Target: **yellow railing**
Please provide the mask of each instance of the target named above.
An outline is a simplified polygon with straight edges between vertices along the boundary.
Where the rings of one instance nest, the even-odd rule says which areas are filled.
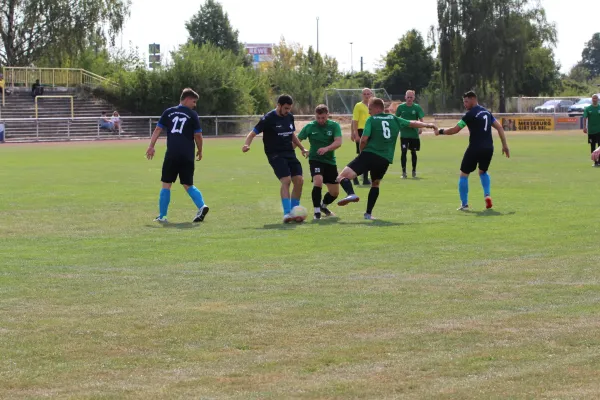
[[[115,83],[106,78],[82,69],[68,68],[44,68],[22,67],[3,67],[3,76],[6,88],[24,87],[29,88],[38,80],[40,84],[46,87],[64,87],[69,88],[76,87],[81,85],[93,88],[106,85],[114,86]],[[2,100],[2,104],[5,105],[4,92],[3,90]]]
[[[73,96],[65,95],[39,95],[35,97],[35,114],[36,120],[38,117],[38,99],[43,98],[68,98],[70,101],[70,108],[71,118],[75,117],[74,116],[74,103]]]

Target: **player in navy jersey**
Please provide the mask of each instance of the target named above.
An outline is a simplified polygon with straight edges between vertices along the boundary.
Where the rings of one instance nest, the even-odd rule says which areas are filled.
[[[475,171],[479,166],[479,174],[484,193],[485,204],[487,209],[492,208],[491,189],[491,183],[488,170],[494,151],[492,132],[492,125],[497,131],[502,143],[502,152],[508,159],[510,155],[504,131],[501,125],[488,110],[478,104],[477,96],[472,90],[463,95],[463,103],[467,112],[455,127],[448,129],[440,129],[435,135],[452,135],[458,133],[466,126],[469,130],[469,145],[465,153],[460,167],[459,190],[461,205],[458,210],[465,211],[469,209],[468,200],[468,180],[469,174]]]
[[[299,205],[302,192],[303,180],[301,162],[296,158],[295,147],[299,147],[304,157],[308,156],[308,150],[304,148],[295,133],[294,115],[290,112],[293,104],[293,98],[288,95],[281,95],[278,99],[276,108],[264,115],[252,131],[247,136],[242,151],[249,152],[252,141],[258,134],[263,133],[263,143],[266,156],[276,176],[282,182],[280,191],[284,217],[282,222],[287,223],[294,221],[301,222],[303,218],[295,218],[290,215],[291,209]],[[292,182],[294,186],[290,195],[290,187]]]
[[[185,88],[182,93],[179,106],[169,108],[164,111],[152,135],[150,144],[145,155],[150,161],[155,154],[155,144],[163,130],[167,132],[167,148],[162,168],[162,188],[159,198],[159,215],[154,221],[161,222],[167,222],[167,213],[170,200],[170,193],[171,187],[178,177],[180,181],[198,209],[193,222],[199,222],[203,221],[209,210],[203,200],[202,194],[194,185],[193,181],[195,165],[195,155],[197,160],[202,160],[203,137],[198,114],[194,111],[199,95],[190,88]],[[194,151],[197,145],[197,152]]]

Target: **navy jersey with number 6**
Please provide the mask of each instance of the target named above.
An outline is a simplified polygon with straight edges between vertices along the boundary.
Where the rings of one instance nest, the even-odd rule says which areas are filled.
[[[290,113],[283,117],[278,115],[276,110],[273,110],[263,116],[253,130],[256,135],[263,133],[263,142],[266,155],[278,153],[294,152],[292,137],[295,130],[294,116]]]
[[[470,133],[469,140],[469,147],[483,149],[493,149],[492,126],[493,122],[496,121],[492,114],[482,106],[478,105],[471,109],[466,113],[458,124],[461,128],[468,127]]]
[[[167,135],[167,149],[165,157],[176,157],[194,160],[195,156],[195,145],[194,134],[202,132],[198,115],[195,111],[180,104],[179,106],[166,109],[158,122],[157,126],[166,131]]]

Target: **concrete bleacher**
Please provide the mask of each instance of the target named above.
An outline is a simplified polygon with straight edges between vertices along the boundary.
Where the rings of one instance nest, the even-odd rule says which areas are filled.
[[[36,120],[35,104],[30,90],[23,88],[5,97],[5,105],[1,107],[0,119],[5,125],[6,141],[31,140],[54,140],[104,138],[102,139],[125,137],[148,137],[150,126],[148,119],[127,119],[132,114],[118,110],[122,119],[122,127],[124,131],[121,135],[107,130],[98,129],[98,122],[101,117],[101,112],[106,111],[111,116],[115,107],[103,100],[95,98],[77,89],[55,88],[45,88],[44,95],[73,96],[73,109],[75,118],[71,120],[71,107],[69,98],[38,98],[38,120]],[[66,118],[63,120],[44,120],[44,118]],[[77,119],[82,117],[91,117],[88,119]],[[18,121],[11,121],[11,119],[22,119]]]

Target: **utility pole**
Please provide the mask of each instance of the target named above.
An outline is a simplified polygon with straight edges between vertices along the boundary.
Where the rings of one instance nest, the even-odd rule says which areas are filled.
[[[361,56],[360,61],[360,71],[363,72],[363,56]]]
[[[351,54],[351,74],[353,74],[353,45],[352,47],[353,43],[354,42],[349,42],[350,46]]]
[[[317,27],[317,55],[319,52],[319,17],[316,17]]]

